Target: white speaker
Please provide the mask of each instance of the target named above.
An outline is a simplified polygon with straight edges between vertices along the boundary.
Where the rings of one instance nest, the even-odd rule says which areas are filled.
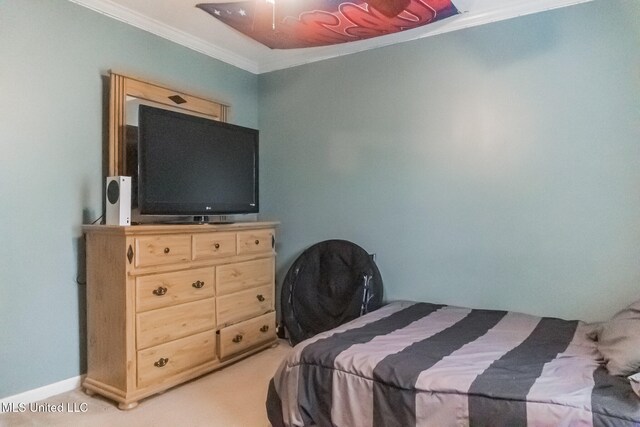
[[[111,176],[106,178],[106,225],[130,225],[131,221],[131,177],[125,176]]]

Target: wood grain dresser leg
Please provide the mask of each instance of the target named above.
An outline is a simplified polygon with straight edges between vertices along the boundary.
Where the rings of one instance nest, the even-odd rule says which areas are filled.
[[[130,410],[136,407],[137,407],[139,402],[135,401],[134,402],[126,403],[120,403],[118,404],[118,408],[121,410]]]

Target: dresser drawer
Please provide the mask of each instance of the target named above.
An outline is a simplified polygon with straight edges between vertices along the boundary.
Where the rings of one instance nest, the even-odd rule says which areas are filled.
[[[148,386],[155,383],[159,383],[177,373],[216,359],[216,336],[215,329],[164,344],[137,352],[137,384],[139,388]]]
[[[272,251],[275,237],[273,230],[256,230],[254,231],[245,231],[237,233],[237,251],[238,255],[266,252]]]
[[[271,312],[264,315],[222,329],[219,333],[219,355],[220,359],[225,358],[249,348],[271,340],[275,340],[276,336],[275,325],[275,312]]]
[[[151,236],[137,237],[135,240],[135,267],[142,267],[175,263],[183,261],[187,261],[191,259],[191,235],[163,235],[161,236]]]
[[[136,311],[140,312],[210,297],[214,296],[214,267],[204,268],[144,276],[140,276],[136,278]]]
[[[244,291],[217,297],[217,324],[221,326],[237,322],[251,318],[269,311],[273,310],[273,299],[274,287],[272,283],[268,285],[254,288]]]
[[[193,234],[193,259],[196,260],[216,258],[221,257],[232,256],[236,254],[236,233],[202,233],[202,234]]]
[[[262,285],[274,283],[274,258],[267,258],[257,260],[239,263],[224,265],[217,267],[216,288],[217,295],[223,295]]]
[[[143,349],[170,341],[209,329],[215,328],[215,298],[207,299],[150,311],[138,314],[136,323],[137,349]]]

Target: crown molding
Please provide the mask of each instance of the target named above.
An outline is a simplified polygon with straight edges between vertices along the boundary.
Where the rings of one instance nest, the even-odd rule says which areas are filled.
[[[454,0],[454,4],[458,7],[461,13],[446,19],[415,29],[361,41],[344,44],[339,52],[335,51],[329,51],[312,56],[301,50],[296,54],[274,60],[264,61],[259,64],[259,74],[274,71],[341,56],[395,44],[468,28],[536,13],[593,1],[594,0],[524,0],[512,6],[478,12],[469,12],[467,7],[474,0]]]
[[[440,21],[415,29],[366,40],[331,46],[284,51],[276,50],[265,60],[258,62],[201,39],[113,2],[112,0],[68,0],[72,2],[169,40],[206,55],[255,74],[259,74],[283,69],[413,40],[517,17],[588,2],[594,0],[525,0],[515,1],[511,5],[473,12],[473,8],[480,4],[486,4],[484,0],[454,0],[454,4],[462,13]]]
[[[156,20],[120,5],[110,0],[68,0],[107,16],[151,33],[206,55],[242,69],[254,74],[258,73],[259,68],[256,62],[216,45],[208,42]]]

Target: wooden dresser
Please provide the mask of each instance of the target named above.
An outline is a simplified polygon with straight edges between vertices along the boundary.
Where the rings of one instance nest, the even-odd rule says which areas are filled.
[[[98,393],[119,402],[120,409],[134,408],[141,399],[223,366],[274,344],[276,340],[274,303],[275,273],[275,222],[253,222],[224,225],[143,225],[126,227],[112,226],[86,226],[88,369],[83,385],[88,394]]]

